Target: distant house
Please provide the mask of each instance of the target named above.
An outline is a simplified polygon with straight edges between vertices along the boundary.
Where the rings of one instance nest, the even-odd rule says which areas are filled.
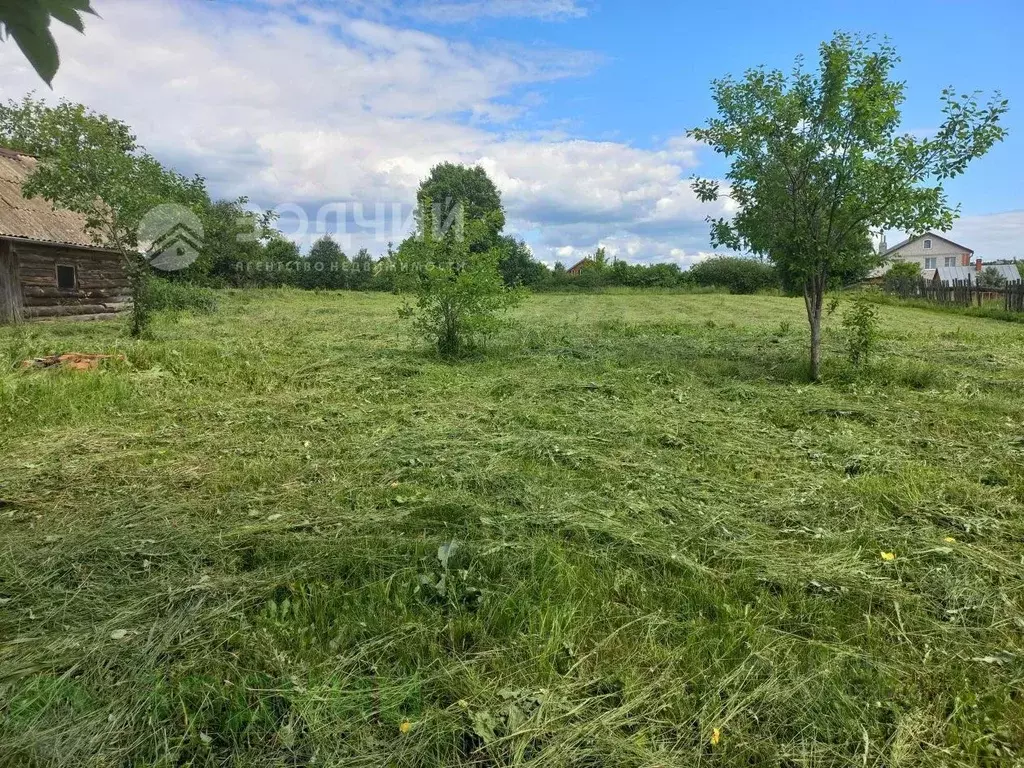
[[[595,264],[594,259],[587,257],[578,262],[574,265],[566,270],[568,275],[579,275],[586,267]]]
[[[882,267],[879,274],[884,274],[893,264],[903,262],[918,264],[922,271],[922,276],[929,280],[936,276],[935,270],[942,268],[962,268],[971,269],[974,251],[933,232],[929,231],[919,236],[912,237],[882,251],[882,256],[887,259],[887,264]]]
[[[110,314],[126,307],[129,301],[128,282],[121,254],[111,249],[96,246],[87,230],[84,216],[55,207],[41,198],[26,199],[20,189],[38,161],[32,156],[0,148],[0,323],[23,318]]]

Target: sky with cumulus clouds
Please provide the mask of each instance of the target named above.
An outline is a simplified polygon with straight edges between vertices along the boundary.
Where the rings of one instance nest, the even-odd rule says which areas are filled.
[[[964,212],[950,236],[986,258],[1024,257],[1024,130],[1024,74],[1013,53],[1024,13],[1011,3],[827,2],[701,4],[663,0],[343,0],[94,0],[101,18],[88,20],[85,37],[56,25],[63,63],[52,92],[39,82],[12,44],[0,44],[0,98],[18,98],[32,89],[45,98],[65,97],[126,121],[157,158],[185,173],[201,173],[217,197],[247,196],[261,208],[279,208],[281,229],[305,244],[324,231],[336,234],[348,252],[365,246],[377,254],[409,228],[416,187],[432,165],[445,160],[483,165],[502,192],[510,229],[525,238],[541,260],[571,262],[602,244],[610,254],[633,262],[674,261],[685,267],[711,253],[706,216],[729,214],[724,205],[697,202],[688,183],[693,174],[716,176],[725,170],[720,159],[684,135],[711,114],[710,79],[760,64],[788,67],[799,52],[813,57],[816,45],[837,28],[889,34],[905,59],[898,74],[908,80],[906,130],[929,132],[938,124],[938,93],[944,85],[1001,90],[1011,100],[1010,139],[947,187]]]

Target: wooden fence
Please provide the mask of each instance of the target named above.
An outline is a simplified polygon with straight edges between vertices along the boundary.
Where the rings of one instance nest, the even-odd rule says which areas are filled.
[[[1024,282],[1016,282],[1000,288],[985,286],[979,286],[971,280],[956,280],[946,284],[922,278],[916,281],[910,279],[888,289],[889,293],[905,299],[923,299],[938,304],[969,307],[973,305],[981,306],[986,302],[1001,301],[1005,310],[1012,312],[1024,312]]]

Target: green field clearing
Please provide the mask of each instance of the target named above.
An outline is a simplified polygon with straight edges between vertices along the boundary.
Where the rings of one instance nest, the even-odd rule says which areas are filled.
[[[405,331],[394,295],[252,291],[224,294],[217,314],[158,318],[151,341],[129,341],[118,323],[55,323],[0,329],[0,766],[574,766],[1003,766],[1024,758],[1024,325],[900,307],[880,306],[882,338],[870,371],[854,373],[844,364],[839,314],[827,320],[824,384],[806,383],[806,321],[801,299],[644,293],[530,296],[485,354],[452,365],[440,361]],[[19,359],[66,351],[124,353],[130,361],[96,372],[14,371]]]

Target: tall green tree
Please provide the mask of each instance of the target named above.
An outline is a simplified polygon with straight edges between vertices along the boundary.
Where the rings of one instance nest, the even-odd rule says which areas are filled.
[[[329,235],[325,234],[314,242],[303,264],[303,270],[297,276],[299,285],[305,288],[338,289],[346,287],[345,282],[348,272],[349,260],[337,242]]]
[[[434,236],[438,237],[450,229],[471,221],[484,222],[484,226],[474,227],[467,244],[472,252],[482,252],[494,247],[506,223],[500,192],[481,166],[472,167],[446,162],[434,166],[421,184],[417,193],[417,215],[422,216],[428,213],[435,229]],[[418,224],[422,232],[423,224],[422,219]],[[429,210],[424,205],[430,200]]]
[[[259,283],[268,286],[280,286],[296,282],[297,268],[301,259],[299,248],[295,242],[286,238],[279,232],[275,232],[263,246],[263,267],[258,274],[260,278]]]
[[[970,161],[982,155],[1006,135],[1000,121],[1009,106],[997,93],[982,105],[979,93],[960,94],[948,87],[940,94],[944,120],[935,135],[922,139],[899,131],[906,86],[891,75],[900,58],[888,42],[841,32],[820,47],[817,71],[808,71],[800,58],[790,74],[759,68],[747,71],[740,81],[727,76],[712,83],[718,115],[688,133],[730,160],[724,191],[716,180],[696,180],[693,187],[700,200],[710,202],[726,195],[738,208],[734,218],[711,220],[713,244],[766,256],[775,264],[784,283],[802,287],[810,330],[810,371],[813,379],[819,379],[822,306],[826,289],[836,275],[861,271],[880,262],[868,244],[870,231],[894,228],[910,232],[949,229],[960,208],[950,206],[941,183],[963,173]]]
[[[529,247],[522,239],[508,235],[504,235],[499,238],[498,247],[501,253],[498,265],[499,271],[507,287],[535,285],[544,279],[548,273],[547,267],[542,263],[534,259],[532,252]]]
[[[243,197],[233,200],[221,200],[208,204],[202,212],[203,240],[200,259],[187,269],[173,276],[198,282],[209,281],[217,285],[240,285],[263,282],[265,246],[277,231],[273,229],[274,214],[270,211],[261,213],[247,209],[248,198]]]
[[[147,297],[149,266],[139,248],[138,235],[143,218],[160,204],[177,203],[199,217],[210,203],[202,177],[186,177],[165,168],[138,143],[127,125],[91,111],[81,105],[62,102],[53,108],[27,97],[21,101],[0,105],[0,141],[11,141],[14,147],[39,155],[38,166],[23,185],[23,193],[30,197],[39,196],[56,205],[82,214],[95,243],[116,249],[124,258],[132,293],[131,332],[136,336],[143,334],[150,315]]]
[[[375,265],[375,261],[373,257],[366,248],[362,248],[352,260],[347,280],[348,286],[354,290],[366,290],[372,287],[374,281]]]
[[[50,29],[51,20],[56,20],[84,33],[84,14],[94,14],[90,0],[0,0],[0,39],[13,38],[37,73],[47,84],[51,83],[60,65],[58,49]]]

